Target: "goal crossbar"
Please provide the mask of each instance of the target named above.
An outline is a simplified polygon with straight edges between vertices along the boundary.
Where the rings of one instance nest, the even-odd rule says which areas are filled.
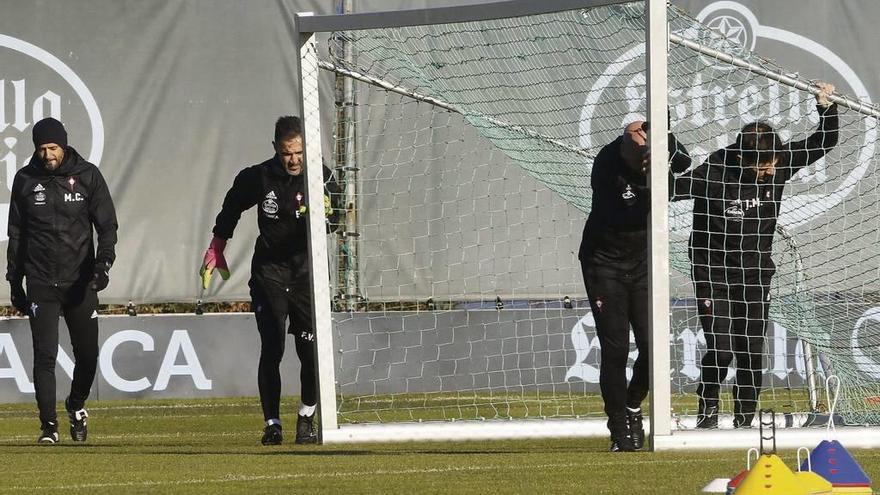
[[[505,1],[460,6],[361,13],[312,16],[295,15],[299,34],[355,30],[376,29],[491,20],[553,13],[582,8],[591,8],[632,2],[632,0],[555,0],[551,2],[540,0],[509,0]]]
[[[799,90],[808,92],[815,95],[819,93],[818,87],[782,73],[776,72],[765,68],[737,57],[706,46],[691,40],[686,39],[674,33],[669,33],[669,41],[710,57],[777,82],[783,85]],[[829,100],[841,106],[855,111],[864,115],[880,118],[880,110],[874,105],[870,105],[860,101],[855,101],[846,96],[834,94],[829,96]]]

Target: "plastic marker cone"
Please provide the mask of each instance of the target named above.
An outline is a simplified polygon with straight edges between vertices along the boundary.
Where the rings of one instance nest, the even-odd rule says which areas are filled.
[[[833,493],[831,483],[812,471],[812,467],[809,455],[811,450],[806,447],[800,447],[797,451],[797,461],[801,466],[795,475],[804,488],[812,495],[828,495]],[[806,460],[801,464],[801,453],[803,450],[806,454]]]
[[[794,474],[801,486],[805,488],[810,495],[830,495],[833,493],[832,488],[832,484],[814,472],[808,471],[799,471]]]
[[[727,483],[727,488],[726,495],[732,495],[738,487],[742,482],[748,474],[750,470],[743,470],[739,473]]]
[[[823,440],[811,453],[809,459],[813,471],[831,483],[833,488],[832,493],[864,494],[872,495],[871,481],[860,466],[844,447],[836,440]],[[801,465],[801,470],[806,471],[806,461]]]
[[[811,495],[800,483],[794,474],[782,461],[776,454],[762,454],[746,476],[734,492],[734,495]]]
[[[730,480],[729,478],[716,478],[710,482],[702,488],[702,492],[707,493],[727,493],[727,485]]]

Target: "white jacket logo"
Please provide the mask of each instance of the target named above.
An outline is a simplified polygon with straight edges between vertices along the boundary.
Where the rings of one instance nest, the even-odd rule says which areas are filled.
[[[104,127],[102,117],[96,101],[91,92],[76,73],[56,56],[26,41],[0,34],[0,66],[4,68],[0,82],[0,100],[0,132],[5,136],[0,143],[0,170],[9,192],[15,172],[27,163],[33,151],[30,133],[31,126],[42,118],[50,116],[64,121],[63,104],[72,103],[70,112],[78,117],[77,112],[84,112],[90,124],[91,129],[78,129],[79,133],[90,130],[91,143],[77,143],[77,147],[89,161],[99,167],[104,147]],[[69,87],[58,86],[39,94],[31,94],[36,92],[33,86],[28,86],[29,79],[45,79],[42,73],[46,68],[54,74],[53,80],[59,76]],[[9,208],[7,195],[0,204],[0,217],[6,218]],[[6,221],[0,224],[0,241],[8,240]],[[79,104],[76,97],[82,102],[82,108],[78,110]],[[13,134],[9,131],[10,127],[18,133]],[[29,65],[27,59],[37,63]]]
[[[734,200],[725,210],[725,218],[729,220],[737,221],[741,221],[744,217],[744,211],[740,200]]]
[[[277,197],[274,191],[270,191],[266,195],[264,200],[261,205],[262,210],[268,217],[273,218],[277,218],[276,214],[279,208],[276,201]]]

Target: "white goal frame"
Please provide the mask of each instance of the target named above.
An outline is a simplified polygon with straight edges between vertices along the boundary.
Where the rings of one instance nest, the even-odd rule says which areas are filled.
[[[648,119],[653,123],[648,134],[652,165],[651,226],[649,247],[651,332],[650,356],[651,368],[649,410],[651,445],[654,450],[685,448],[753,448],[759,441],[757,430],[723,431],[674,430],[671,410],[669,266],[667,179],[667,51],[671,38],[667,29],[667,0],[643,0],[646,6],[646,18]],[[316,362],[319,387],[320,441],[324,443],[423,440],[471,440],[511,438],[608,436],[605,419],[544,419],[536,429],[534,421],[468,421],[356,425],[340,425],[337,420],[335,358],[331,316],[327,236],[324,231],[323,209],[309,209],[310,231],[309,249],[313,300],[313,325],[316,335],[317,358]],[[318,74],[319,63],[314,48],[317,34],[335,31],[385,28],[506,18],[628,3],[633,0],[509,0],[484,4],[387,12],[317,16],[296,13],[293,17],[294,38],[299,42],[299,62],[296,68],[304,127],[304,159],[309,163],[322,163],[320,112]],[[776,441],[781,448],[814,445],[826,437],[825,430],[788,431]],[[866,434],[865,429],[852,429],[837,435],[846,445],[854,447],[880,447],[880,435]],[[307,167],[307,198],[320,198],[324,195],[321,167]]]
[[[313,324],[316,331],[317,361],[319,388],[320,438],[325,443],[386,440],[473,439],[501,438],[605,436],[607,432],[604,420],[544,420],[539,428],[534,428],[534,422],[504,421],[460,421],[449,423],[374,425],[338,425],[336,408],[333,335],[331,327],[328,256],[326,237],[323,232],[322,212],[318,209],[310,209],[310,254],[313,301]],[[531,15],[625,3],[631,0],[559,0],[552,2],[537,0],[512,0],[476,5],[373,13],[314,16],[307,14],[294,14],[294,39],[299,39],[300,63],[297,67],[305,130],[304,149],[306,163],[322,163],[320,119],[309,119],[308,114],[319,115],[318,62],[314,52],[306,48],[316,42],[316,33],[483,20]],[[649,81],[655,82],[649,94],[650,119],[661,124],[651,129],[651,141],[665,144],[652,147],[652,160],[665,161],[666,111],[666,0],[645,0],[651,19],[646,31],[649,49]],[[668,235],[665,194],[654,194],[652,207],[658,214],[652,215],[652,243],[663,248],[652,254],[652,335],[669,336]],[[671,427],[670,403],[671,385],[669,380],[652,380],[651,409],[652,435],[669,435]],[[669,362],[668,338],[652,338],[652,376],[668,376]],[[320,168],[307,167],[308,197],[321,197],[323,193]],[[655,174],[652,185],[667,188],[665,175]],[[310,95],[309,101],[303,100],[303,95]]]

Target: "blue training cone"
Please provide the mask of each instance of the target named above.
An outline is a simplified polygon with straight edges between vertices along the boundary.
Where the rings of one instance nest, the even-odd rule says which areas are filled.
[[[871,481],[860,466],[844,447],[836,440],[823,440],[811,453],[808,460],[801,464],[800,471],[808,471],[808,461],[811,465],[812,471],[820,475],[832,484],[833,493],[871,494]]]

